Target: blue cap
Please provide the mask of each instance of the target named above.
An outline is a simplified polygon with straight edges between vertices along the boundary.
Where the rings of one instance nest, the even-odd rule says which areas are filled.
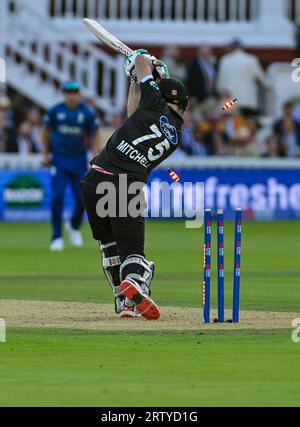
[[[79,82],[75,81],[68,81],[64,83],[63,87],[63,91],[65,92],[69,92],[73,91],[75,92],[79,92],[81,88]]]

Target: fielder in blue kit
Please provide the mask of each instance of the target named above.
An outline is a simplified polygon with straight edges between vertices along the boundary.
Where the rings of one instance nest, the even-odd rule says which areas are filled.
[[[63,249],[64,245],[62,229],[62,221],[64,198],[67,186],[70,184],[75,202],[74,212],[70,222],[66,223],[66,228],[69,234],[71,244],[76,247],[83,245],[80,228],[84,212],[84,208],[81,197],[80,188],[80,182],[87,171],[87,154],[89,149],[95,151],[93,147],[97,148],[100,142],[99,127],[99,120],[94,110],[81,102],[80,87],[77,82],[67,82],[63,88],[65,101],[56,105],[48,111],[45,117],[45,127],[42,137],[44,148],[44,164],[51,167],[51,177],[52,199],[51,205],[53,234],[50,249],[54,251],[59,251]]]

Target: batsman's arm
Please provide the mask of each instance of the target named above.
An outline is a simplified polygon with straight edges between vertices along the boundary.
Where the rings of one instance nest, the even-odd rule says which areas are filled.
[[[140,89],[138,84],[132,83],[131,83],[128,96],[127,110],[127,114],[129,118],[137,109],[139,105],[141,97],[141,94]]]
[[[153,74],[153,66],[150,60],[144,55],[138,54],[135,60],[135,68],[137,76],[138,82],[140,82],[146,77]]]
[[[150,60],[143,55],[142,54],[138,54],[135,59],[135,69],[137,77],[138,82],[140,82],[146,77],[150,75],[152,76],[153,70],[153,66]],[[128,117],[132,115],[138,108],[141,98],[141,93],[140,88],[138,84],[131,83],[128,99],[127,111]]]
[[[49,139],[50,129],[49,129],[45,127],[42,131],[41,134],[41,141],[44,149],[43,152],[43,166],[49,166],[49,165],[51,161],[50,154],[50,144]]]

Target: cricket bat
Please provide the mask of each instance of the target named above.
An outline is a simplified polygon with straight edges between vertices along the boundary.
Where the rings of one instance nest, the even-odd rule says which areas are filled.
[[[123,43],[116,37],[108,31],[97,22],[95,20],[84,18],[83,22],[87,27],[98,39],[111,48],[119,53],[128,57],[133,53],[133,50]]]

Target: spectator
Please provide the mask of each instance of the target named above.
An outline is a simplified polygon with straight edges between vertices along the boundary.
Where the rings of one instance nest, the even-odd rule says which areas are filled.
[[[31,153],[35,153],[36,151],[35,145],[32,136],[32,129],[31,125],[29,121],[23,121],[19,127],[18,131],[17,142],[18,152],[23,155],[27,155]]]
[[[293,121],[297,130],[298,136],[300,139],[300,123],[295,119],[294,114],[294,104],[291,102],[286,102],[284,106],[283,107],[283,111],[282,116],[279,120],[275,122],[274,127],[274,133],[280,137],[282,136],[285,122],[290,120]]]
[[[234,143],[236,135],[240,132],[240,129],[244,128],[246,122],[245,118],[235,111],[224,112],[216,121],[215,126],[215,132],[214,137],[215,141],[215,145],[219,154],[228,155],[235,155],[235,148],[236,148]]]
[[[259,114],[259,109],[257,87],[258,82],[266,88],[268,88],[266,76],[256,56],[246,53],[243,49],[240,40],[235,40],[232,44],[232,52],[221,57],[219,72],[217,87],[219,92],[228,91],[231,95],[231,97],[238,99],[239,106],[244,114],[251,115],[255,115]]]
[[[295,123],[292,119],[286,119],[283,125],[283,131],[279,143],[279,152],[280,156],[285,157],[297,157],[299,154],[299,135],[297,127]]]
[[[253,118],[248,118],[245,123],[245,125],[238,130],[234,136],[235,150],[235,154],[241,156],[261,156],[265,152],[265,148],[264,141],[261,137],[259,133],[259,126],[257,121]]]
[[[9,98],[5,96],[1,96],[0,99],[0,111],[3,111],[5,115],[6,127],[12,129],[14,126],[14,120],[13,113],[11,109],[11,102]]]
[[[188,111],[185,115],[185,122],[184,126],[182,130],[182,140],[181,149],[186,155],[191,156],[206,156],[206,151],[203,142],[200,137],[196,133],[196,128],[197,124],[193,120],[192,116]]]
[[[279,155],[279,141],[278,136],[273,134],[274,135],[269,136],[266,141],[266,151],[263,155],[263,157],[267,158],[271,158],[278,157]]]
[[[298,156],[299,152],[300,138],[300,125],[294,118],[294,108],[293,103],[287,102],[284,106],[283,115],[281,119],[275,123],[274,128],[274,134],[278,137],[279,143],[279,155],[283,157],[294,157]]]
[[[199,48],[196,60],[188,67],[187,80],[187,87],[189,94],[191,98],[195,98],[199,103],[202,103],[208,99],[214,96],[215,92],[216,76],[216,71],[215,66],[213,62],[212,55],[212,48],[206,45]]]
[[[187,72],[186,67],[182,59],[179,48],[175,46],[168,46],[164,51],[162,56],[162,60],[169,66],[170,72],[173,78],[175,78],[185,82],[187,78]]]
[[[208,120],[203,120],[199,122],[198,122],[196,126],[195,125],[194,136],[195,140],[199,146],[200,144],[201,146],[201,150],[205,153],[201,155],[207,154],[206,155],[210,156],[218,154],[218,151],[216,141],[214,137],[213,127],[212,123]]]
[[[41,133],[43,128],[42,123],[42,118],[41,111],[37,108],[31,108],[28,112],[26,118],[31,128],[30,130],[32,143],[33,147],[33,151],[39,153],[39,152],[43,152],[43,147],[41,139]]]
[[[13,128],[9,126],[8,120],[8,116],[4,110],[0,108],[0,152],[9,153],[17,153],[18,149],[15,132]]]
[[[293,111],[293,116],[296,122],[297,121],[300,125],[300,101],[298,100],[296,100],[294,104]]]

